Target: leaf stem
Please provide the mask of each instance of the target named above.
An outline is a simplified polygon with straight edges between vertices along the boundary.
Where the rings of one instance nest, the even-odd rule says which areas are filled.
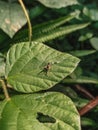
[[[92,100],[86,105],[79,110],[80,117],[81,116],[82,116],[91,110],[98,105],[98,95],[96,98]]]
[[[0,79],[0,83],[1,82],[4,93],[5,96],[7,100],[11,100],[10,99],[7,89],[7,86],[4,80]]]
[[[26,17],[28,23],[29,33],[29,41],[31,44],[32,36],[32,27],[28,13],[24,4],[22,0],[18,0],[23,10]]]
[[[95,97],[87,90],[82,86],[77,84],[78,85],[73,86],[85,96],[90,99],[94,99]]]

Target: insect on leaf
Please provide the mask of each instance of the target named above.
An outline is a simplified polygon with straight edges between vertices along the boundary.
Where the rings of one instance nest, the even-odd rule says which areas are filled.
[[[76,67],[79,62],[79,59],[73,56],[66,53],[63,53],[49,47],[41,43],[33,42],[32,41],[31,47],[28,42],[24,42],[24,43],[14,45],[9,51],[7,55],[6,68],[6,76],[8,84],[10,84],[15,90],[23,92],[34,92],[42,90],[46,90],[46,89],[50,88],[59,82],[65,77],[71,73]],[[45,69],[46,67],[46,71],[45,73]]]

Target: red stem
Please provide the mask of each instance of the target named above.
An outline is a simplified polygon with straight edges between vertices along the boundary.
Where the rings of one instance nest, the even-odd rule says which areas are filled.
[[[89,102],[89,103],[79,110],[80,117],[81,116],[82,116],[92,109],[98,105],[98,95],[97,97]]]

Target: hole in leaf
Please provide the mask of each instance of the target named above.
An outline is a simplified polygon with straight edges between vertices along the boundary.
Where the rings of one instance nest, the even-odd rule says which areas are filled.
[[[48,115],[44,115],[43,113],[38,112],[37,114],[37,118],[39,122],[44,123],[55,123],[56,121],[54,118]]]

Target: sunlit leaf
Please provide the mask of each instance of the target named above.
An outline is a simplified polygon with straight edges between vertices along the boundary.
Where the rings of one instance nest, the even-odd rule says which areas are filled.
[[[70,54],[71,54],[78,57],[86,56],[92,54],[96,52],[96,50],[77,50],[75,51],[71,51]]]
[[[13,37],[14,34],[26,23],[26,19],[23,11],[20,5],[15,3],[12,3],[8,2],[10,3],[6,2],[0,1],[0,28],[5,32],[11,37]]]
[[[98,9],[90,9],[85,7],[83,10],[83,13],[87,16],[92,20],[94,21],[98,21]]]
[[[72,5],[78,4],[78,1],[76,0],[68,0],[70,1],[66,0],[59,0],[61,1],[55,0],[37,0],[47,7],[53,8],[57,8],[66,7]]]
[[[97,50],[98,50],[98,37],[92,37],[94,38],[90,39],[91,44],[93,47],[94,48]]]
[[[41,43],[33,42],[32,41],[31,46],[28,42],[24,42],[24,43],[14,45],[9,51],[7,55],[6,70],[6,77],[9,84],[15,89],[22,92],[34,92],[42,90],[45,90],[53,86],[59,82],[65,77],[71,73],[73,72],[73,71],[76,67],[79,61],[79,59],[71,55],[57,51]]]
[[[90,77],[85,76],[81,76],[73,79],[71,78],[67,78],[62,81],[64,83],[87,83],[98,84],[98,78]]]
[[[49,92],[51,93],[34,94],[15,96],[9,101],[5,101],[0,104],[0,130],[80,130],[80,118],[78,113],[73,103],[68,97],[63,95],[64,94],[57,93],[53,93]]]

